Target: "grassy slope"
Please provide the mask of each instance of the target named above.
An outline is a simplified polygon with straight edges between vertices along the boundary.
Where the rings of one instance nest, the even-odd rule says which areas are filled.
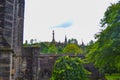
[[[107,73],[106,78],[108,80],[120,80],[120,74],[116,74],[108,75]]]

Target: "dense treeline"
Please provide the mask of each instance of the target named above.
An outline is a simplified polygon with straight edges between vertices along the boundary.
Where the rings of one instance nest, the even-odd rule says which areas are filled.
[[[34,47],[40,47],[40,53],[43,54],[52,54],[50,53],[55,54],[61,54],[66,53],[69,54],[67,53],[76,54],[80,54],[84,52],[82,49],[86,46],[84,45],[78,45],[78,43],[76,39],[69,39],[67,43],[62,43],[58,42],[52,43],[54,42],[35,42],[35,40],[31,39],[29,44],[26,40],[26,43],[24,43],[24,47],[31,47],[29,46]]]
[[[88,49],[87,53],[88,51],[88,57],[91,62],[93,62],[96,67],[98,67],[101,72],[106,73],[116,73],[120,71],[120,0],[119,2],[115,4],[111,4],[111,6],[109,6],[104,15],[104,17],[105,18],[101,19],[101,27],[103,28],[102,31],[95,35],[95,37],[97,40],[96,42],[90,45],[89,45]]]

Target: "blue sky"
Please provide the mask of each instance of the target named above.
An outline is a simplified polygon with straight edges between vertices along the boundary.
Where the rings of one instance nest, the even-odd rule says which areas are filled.
[[[25,16],[24,33],[24,41],[27,40],[29,41],[31,39],[37,39],[38,42],[47,41],[52,41],[52,30],[56,31],[55,32],[55,40],[63,42],[66,34],[68,39],[73,38],[77,39],[79,42],[80,45],[83,40],[86,44],[87,43],[91,40],[95,40],[93,35],[100,31],[100,19],[102,19],[107,8],[110,4],[110,3],[114,3],[118,1],[119,0],[26,0],[25,12]]]

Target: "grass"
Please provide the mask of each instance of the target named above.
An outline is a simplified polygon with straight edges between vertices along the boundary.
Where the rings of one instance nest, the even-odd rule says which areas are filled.
[[[105,76],[107,80],[120,80],[120,74],[111,74],[113,75],[106,74],[106,76]]]

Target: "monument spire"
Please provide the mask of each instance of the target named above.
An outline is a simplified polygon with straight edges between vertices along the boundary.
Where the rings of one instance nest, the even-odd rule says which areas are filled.
[[[67,42],[67,36],[65,34],[65,39],[64,43],[66,46]]]
[[[53,29],[52,36],[53,34],[52,42],[55,42],[55,37],[54,36],[55,34]]]

